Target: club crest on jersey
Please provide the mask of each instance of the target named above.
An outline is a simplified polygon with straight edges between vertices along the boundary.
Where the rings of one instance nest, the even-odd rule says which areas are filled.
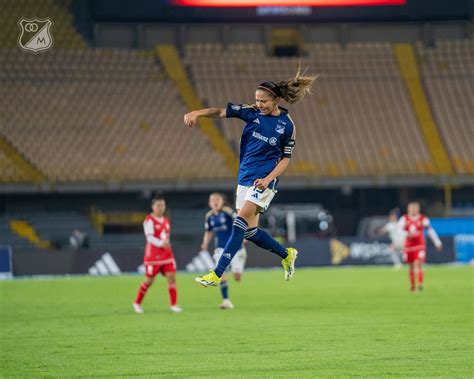
[[[43,19],[35,18],[32,19],[22,18],[17,22],[20,29],[20,33],[18,39],[18,46],[23,50],[37,54],[41,52],[46,51],[52,48],[54,41],[51,33],[51,29],[54,24],[50,18]]]
[[[275,137],[271,137],[269,140],[269,144],[273,146],[275,146],[277,143],[277,138]]]
[[[253,123],[260,124],[260,122],[258,118],[257,118],[253,120]]]
[[[277,124],[275,131],[280,134],[284,134],[285,130],[285,126],[283,125]],[[278,120],[279,122],[281,121],[279,120]]]

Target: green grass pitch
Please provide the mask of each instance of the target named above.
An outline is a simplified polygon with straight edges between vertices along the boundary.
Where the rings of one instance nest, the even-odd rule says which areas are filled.
[[[198,287],[190,274],[178,274],[179,302],[185,310],[182,314],[171,314],[168,309],[168,295],[163,278],[159,278],[146,297],[144,303],[145,315],[134,314],[131,306],[142,277],[130,276],[98,278],[79,277],[44,280],[17,280],[0,282],[1,343],[1,377],[153,377],[164,378],[209,377],[259,378],[372,377],[426,377],[473,378],[474,335],[473,310],[473,267],[431,267],[426,268],[426,284],[424,293],[413,294],[408,291],[407,269],[396,271],[388,267],[298,269],[292,282],[286,283],[280,270],[254,271],[246,272],[242,283],[230,282],[230,293],[236,309],[229,311],[218,310],[219,289]]]

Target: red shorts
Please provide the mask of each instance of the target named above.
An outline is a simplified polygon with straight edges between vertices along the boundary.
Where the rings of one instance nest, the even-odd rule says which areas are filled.
[[[173,262],[164,264],[162,265],[151,265],[145,264],[145,273],[146,277],[154,277],[159,273],[160,273],[164,276],[167,272],[174,273],[176,272],[176,265],[174,261]]]
[[[413,250],[408,252],[404,252],[404,255],[403,253],[405,263],[413,263],[416,261],[420,261],[424,264],[426,257],[426,253],[424,249],[419,249],[421,250]]]

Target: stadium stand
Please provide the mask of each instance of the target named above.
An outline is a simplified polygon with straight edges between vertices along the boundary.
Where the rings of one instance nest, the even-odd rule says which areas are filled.
[[[24,238],[37,247],[43,249],[48,249],[52,247],[50,241],[42,239],[38,234],[34,227],[28,222],[24,220],[12,219],[10,222],[10,227],[12,231],[16,233],[19,237]]]
[[[215,99],[227,99],[233,102],[244,102],[253,103],[253,96],[256,85],[263,80],[283,80],[294,76],[300,61],[303,68],[309,66],[312,73],[322,74],[316,85],[315,95],[298,105],[292,115],[297,127],[297,141],[298,147],[288,174],[294,177],[304,177],[313,175],[326,176],[414,175],[435,173],[430,155],[419,129],[404,83],[394,58],[391,45],[378,43],[349,44],[345,49],[335,44],[311,44],[307,46],[308,56],[300,58],[277,58],[265,56],[263,46],[256,48],[253,44],[251,49],[261,52],[260,56],[246,54],[243,45],[237,55],[231,45],[225,51],[220,45],[188,46],[185,50],[185,61],[189,66],[197,91],[206,104],[218,106]],[[223,128],[227,138],[237,146],[242,127],[240,122],[233,120]]]
[[[74,28],[70,1],[24,0],[19,2],[6,2],[1,14],[0,55],[0,116],[3,122],[0,128],[0,183],[40,182],[61,183],[111,183],[165,181],[214,181],[234,178],[234,173],[229,168],[229,155],[238,151],[242,125],[238,120],[216,121],[213,127],[231,148],[224,155],[207,128],[191,132],[182,125],[182,116],[191,107],[179,85],[168,76],[153,50],[91,49]],[[205,106],[225,106],[224,100],[252,103],[256,84],[264,80],[286,79],[294,75],[299,64],[322,76],[317,81],[314,95],[290,110],[297,127],[297,147],[292,165],[285,175],[295,178],[334,177],[414,176],[440,174],[438,165],[433,160],[433,150],[424,136],[391,45],[387,43],[309,44],[303,57],[269,57],[265,45],[256,43],[233,43],[226,46],[216,43],[184,45],[183,59],[198,99]],[[472,128],[473,41],[440,41],[435,48],[416,47],[422,80],[440,135],[457,174],[474,174],[474,156],[469,144]],[[46,54],[33,55],[20,51],[11,36],[18,33],[17,19],[34,16],[55,19],[55,47]],[[22,14],[28,8],[31,14]]]
[[[0,217],[0,234],[2,237],[2,243],[13,246],[16,249],[21,250],[34,248],[42,250],[47,249],[62,248],[66,248],[70,247],[69,238],[73,230],[77,229],[86,234],[91,247],[100,247],[104,246],[104,241],[94,229],[86,216],[78,212],[66,211],[56,211],[52,212],[40,211],[31,212],[23,211],[13,213],[6,213]]]
[[[156,51],[161,63],[169,77],[173,80],[180,95],[189,110],[202,109],[204,106],[194,90],[176,47],[169,45],[158,45]],[[219,153],[225,160],[227,166],[232,173],[236,173],[238,168],[238,162],[236,153],[229,145],[214,121],[209,118],[201,118],[198,122],[199,129],[208,137],[210,143],[215,151]]]
[[[2,135],[52,182],[108,182],[193,179],[199,180],[224,178],[230,176],[221,157],[210,147],[207,138],[200,132],[191,133],[183,126],[182,116],[187,111],[172,82],[166,78],[150,51],[95,49],[72,50],[54,49],[46,54],[36,56],[11,49],[0,49],[1,81],[7,84],[0,87],[0,96],[10,99],[2,110],[2,118],[6,121],[1,130]],[[191,150],[186,149],[191,140],[193,145]]]
[[[12,246],[16,249],[22,250],[35,248],[35,245],[27,239],[21,237],[11,229],[10,223],[12,218],[6,215],[0,215],[0,231],[1,241],[2,245],[8,245]]]
[[[418,125],[431,156],[432,162],[434,166],[436,174],[447,175],[453,175],[453,169],[449,157],[444,145],[433,115],[426,92],[422,84],[422,79],[412,44],[402,43],[393,45],[394,54],[397,60],[401,74],[404,80],[407,91],[411,100],[412,106],[417,119]]]
[[[17,211],[0,216],[0,234],[2,238],[1,243],[10,245],[19,250],[34,249],[42,250],[60,248],[64,249],[71,248],[69,238],[73,230],[78,230],[87,235],[89,248],[97,250],[135,248],[141,251],[145,244],[145,240],[142,230],[142,223],[147,213],[141,212],[130,213],[122,212],[96,212],[104,215],[104,224],[111,223],[121,226],[133,226],[133,230],[126,232],[121,231],[104,233],[104,225],[95,225],[94,218],[89,216],[76,211],[37,211],[33,212],[23,211]],[[203,229],[204,215],[208,209],[177,209],[171,211],[172,229],[173,240],[186,241],[191,240],[195,241],[197,236],[201,236]]]
[[[420,44],[416,46],[417,54],[425,85],[431,101],[433,111],[456,172],[460,174],[474,174],[474,150],[471,145],[474,137],[474,129],[473,124],[474,114],[473,100],[474,96],[474,39],[460,41],[439,41],[435,47],[425,47]]]

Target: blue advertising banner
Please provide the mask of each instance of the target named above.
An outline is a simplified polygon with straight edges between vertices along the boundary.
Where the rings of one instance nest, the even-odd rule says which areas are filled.
[[[0,279],[11,278],[12,276],[12,251],[10,246],[0,246]]]
[[[464,263],[468,263],[474,260],[474,234],[461,234],[455,236],[454,241],[455,250],[456,254],[456,261]]]

